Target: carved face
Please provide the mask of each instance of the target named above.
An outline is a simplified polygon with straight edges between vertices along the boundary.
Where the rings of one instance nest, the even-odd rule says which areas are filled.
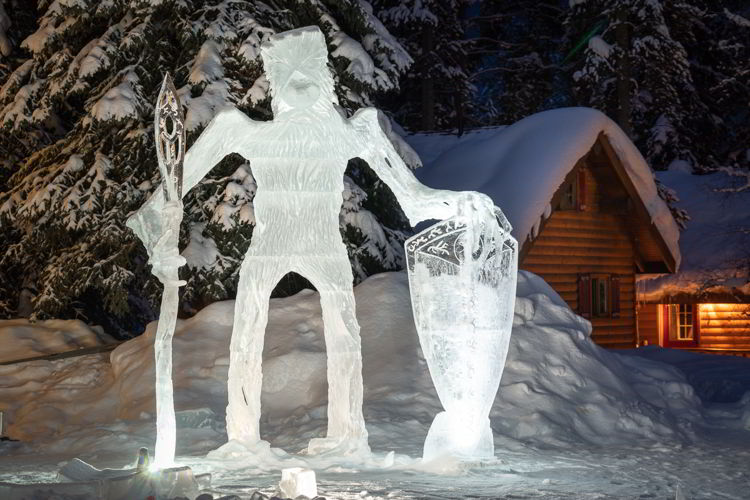
[[[300,71],[294,71],[287,81],[286,84],[279,94],[279,98],[294,108],[305,108],[309,107],[317,101],[320,94],[320,88],[315,82]]]
[[[332,76],[327,66],[327,49],[323,35],[317,27],[306,27],[273,36],[261,47],[261,53],[267,78],[270,84],[273,100],[274,111],[300,110],[309,108],[320,102],[328,104],[336,101]]]

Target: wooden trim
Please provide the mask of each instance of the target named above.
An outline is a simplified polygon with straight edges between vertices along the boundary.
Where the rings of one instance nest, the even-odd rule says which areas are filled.
[[[726,292],[704,292],[702,293],[690,293],[662,294],[647,300],[640,300],[641,302],[659,304],[668,303],[675,304],[714,303],[720,303],[741,304],[750,303],[750,294]]]
[[[700,304],[694,304],[693,307],[693,317],[692,315],[693,323],[693,336],[694,342],[696,347],[700,345],[701,331]]]
[[[590,275],[584,273],[578,275],[578,311],[581,316],[585,318],[591,318],[591,284]]]
[[[617,275],[610,275],[610,314],[612,318],[620,318],[620,277]]]

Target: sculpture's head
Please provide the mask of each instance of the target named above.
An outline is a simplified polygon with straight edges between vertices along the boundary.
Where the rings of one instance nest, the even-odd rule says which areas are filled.
[[[325,38],[317,25],[293,30],[271,36],[261,47],[261,53],[267,78],[269,82],[272,95],[272,105],[274,113],[296,109],[298,110],[307,109],[318,103],[328,105],[338,102],[335,95],[333,78],[327,66],[328,54]]]

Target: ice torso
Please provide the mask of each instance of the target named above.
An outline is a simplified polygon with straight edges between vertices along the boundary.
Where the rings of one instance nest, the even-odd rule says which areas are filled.
[[[300,120],[275,120],[258,140],[264,153],[248,158],[257,187],[254,203],[256,225],[249,253],[256,255],[346,255],[346,250],[339,231],[339,216],[343,199],[343,177],[348,161],[357,155],[362,148],[357,142],[353,131],[346,121],[336,115],[324,121]]]

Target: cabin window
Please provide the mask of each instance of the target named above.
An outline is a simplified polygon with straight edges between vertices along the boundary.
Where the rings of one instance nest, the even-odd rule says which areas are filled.
[[[699,329],[699,310],[697,304],[668,304],[663,305],[661,319],[662,323],[663,345],[666,347],[694,347],[698,345]]]
[[[693,340],[693,304],[668,304],[669,336],[670,340],[679,340],[677,341]]]
[[[609,303],[609,277],[603,277],[599,278],[591,278],[592,315],[598,317],[604,317],[608,315],[609,306],[608,301]]]
[[[572,182],[569,182],[563,187],[559,204],[559,210],[576,210],[577,208],[576,183]]]
[[[609,317],[616,318],[620,316],[620,277],[616,275],[594,274],[579,274],[578,291],[578,311],[580,315],[587,318],[596,317]]]
[[[558,210],[575,210],[582,211],[586,209],[585,195],[586,191],[586,172],[583,168],[579,168],[576,172],[574,177],[563,185],[560,192],[560,197],[555,208]]]

